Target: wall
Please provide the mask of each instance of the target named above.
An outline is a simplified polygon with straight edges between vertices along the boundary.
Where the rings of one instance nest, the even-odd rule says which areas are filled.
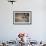
[[[15,38],[16,38],[18,33],[20,32],[24,32],[30,34],[31,34],[31,38],[34,40],[40,41],[41,40],[46,40],[45,35],[46,35],[45,31],[46,33],[45,29],[46,30],[45,26],[46,28],[46,21],[45,23],[46,18],[44,17],[46,17],[44,13],[45,13],[44,7],[43,7],[45,4],[44,5],[42,0],[17,0],[13,5],[9,2],[6,0],[0,0],[0,40],[12,40],[10,39],[15,40]],[[14,25],[13,22],[13,11],[20,11],[18,10],[25,11],[32,11],[32,25]]]

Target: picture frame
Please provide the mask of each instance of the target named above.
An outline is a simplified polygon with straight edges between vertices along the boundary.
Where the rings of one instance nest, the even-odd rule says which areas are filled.
[[[13,24],[18,25],[23,25],[32,24],[32,11],[13,11]]]

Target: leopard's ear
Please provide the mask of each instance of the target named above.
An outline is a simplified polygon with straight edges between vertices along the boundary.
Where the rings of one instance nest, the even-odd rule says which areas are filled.
[[[20,39],[20,34],[18,36]]]

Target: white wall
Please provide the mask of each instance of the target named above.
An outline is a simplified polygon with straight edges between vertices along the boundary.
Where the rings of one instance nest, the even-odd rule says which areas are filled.
[[[46,18],[45,18],[46,17],[45,14],[43,12],[45,12],[45,11],[43,11],[44,9],[42,8],[44,5],[43,5],[43,1],[42,0],[17,0],[13,5],[11,3],[7,2],[7,0],[0,0],[0,40],[11,40],[11,39],[14,40],[17,37],[17,35],[19,32],[25,32],[31,34],[31,37],[34,40],[40,41],[40,40],[46,40],[45,34],[46,35],[46,33],[45,33],[46,31],[45,30],[46,30],[45,26],[46,27],[46,22],[45,22]],[[32,11],[32,25],[15,25],[13,24],[13,11],[19,11],[19,10],[23,11],[23,10],[26,11],[27,10],[27,11]],[[42,5],[43,5],[43,6]],[[42,9],[43,9],[43,10]],[[45,37],[45,38],[44,37]]]

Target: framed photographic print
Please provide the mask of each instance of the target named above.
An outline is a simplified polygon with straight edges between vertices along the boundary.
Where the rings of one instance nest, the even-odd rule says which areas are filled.
[[[32,24],[32,11],[13,11],[13,24],[21,25],[24,24]]]

